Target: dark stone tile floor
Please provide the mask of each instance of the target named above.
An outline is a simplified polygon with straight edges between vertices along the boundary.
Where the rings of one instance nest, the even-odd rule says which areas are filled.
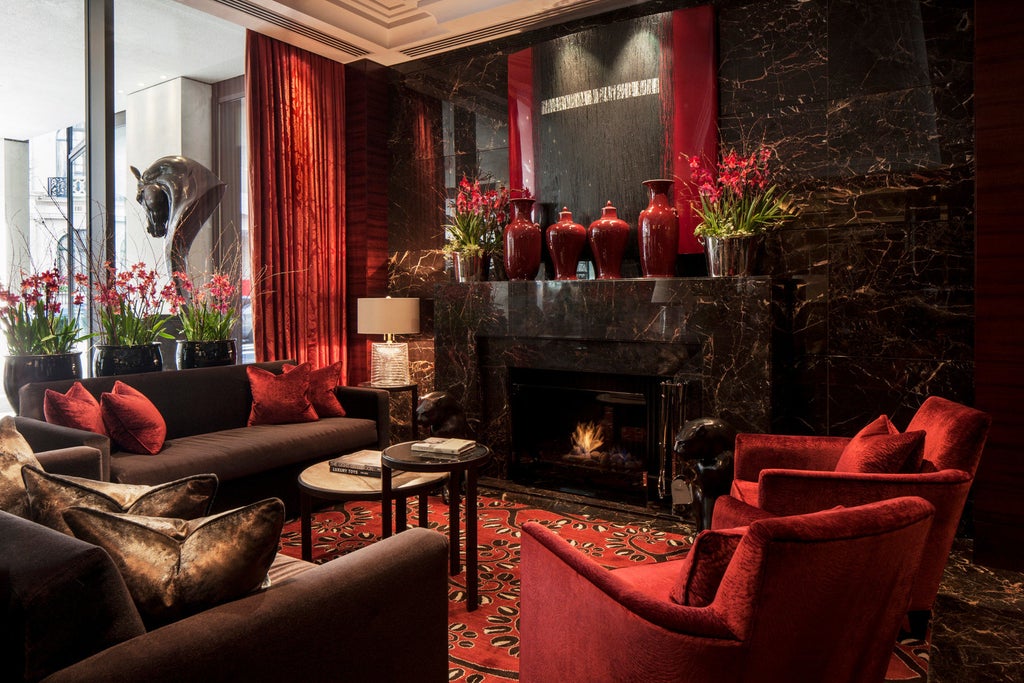
[[[928,681],[935,683],[955,683],[1024,682],[1024,573],[984,567],[971,562],[972,548],[970,539],[958,538],[951,553],[935,605],[932,623],[932,643]],[[507,481],[486,479],[481,482],[481,493],[571,514],[589,514],[612,522],[633,523],[642,522],[663,531],[693,536],[695,526],[683,518],[653,509],[611,503],[588,498],[518,486]]]

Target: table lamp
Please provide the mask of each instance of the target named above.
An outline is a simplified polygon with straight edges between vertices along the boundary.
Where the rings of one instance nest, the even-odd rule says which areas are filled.
[[[374,342],[372,346],[370,383],[375,386],[388,387],[407,385],[411,383],[409,371],[408,350],[407,343],[394,342],[394,334],[415,334],[419,332],[419,298],[397,298],[387,297],[385,298],[358,298],[357,303],[357,333],[362,334],[384,334],[384,343]]]

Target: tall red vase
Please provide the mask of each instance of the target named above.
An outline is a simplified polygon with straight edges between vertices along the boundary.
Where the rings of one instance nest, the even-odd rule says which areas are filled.
[[[678,248],[679,233],[678,214],[668,196],[674,181],[664,179],[643,181],[649,192],[649,204],[639,215],[639,241],[641,268],[644,277],[674,277]]]
[[[577,280],[576,270],[580,255],[587,241],[587,230],[581,225],[573,221],[572,212],[564,206],[559,215],[559,221],[549,226],[546,236],[548,249],[551,255],[554,267],[556,280]]]
[[[532,221],[531,212],[535,199],[518,198],[509,200],[512,207],[512,220],[506,227],[504,233],[504,263],[508,280],[531,280],[535,278],[539,270],[541,256],[542,236],[540,226]]]
[[[589,243],[594,257],[598,279],[616,279],[621,278],[621,266],[629,235],[629,226],[626,222],[618,217],[616,209],[609,200],[602,209],[602,216],[590,224],[588,232]]]

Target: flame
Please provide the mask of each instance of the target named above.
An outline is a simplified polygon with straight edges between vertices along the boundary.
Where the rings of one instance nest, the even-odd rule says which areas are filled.
[[[591,422],[578,423],[572,437],[573,448],[584,454],[593,453],[603,445],[603,432],[601,427]]]

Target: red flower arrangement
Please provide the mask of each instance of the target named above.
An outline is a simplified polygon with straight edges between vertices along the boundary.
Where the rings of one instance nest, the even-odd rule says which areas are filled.
[[[148,269],[144,263],[136,263],[126,270],[119,270],[108,262],[104,264],[104,277],[98,277],[94,283],[95,293],[94,299],[99,308],[99,316],[105,345],[132,346],[154,343],[158,338],[173,338],[163,330],[167,320],[164,311],[165,305],[170,307],[172,313],[176,312],[178,296],[171,282],[159,287],[156,270]]]
[[[75,274],[72,283],[56,268],[27,275],[23,272],[19,293],[14,292],[0,284],[0,324],[7,339],[9,353],[16,355],[44,355],[70,353],[76,344],[92,335],[81,335],[81,329],[76,316],[65,315],[63,308],[70,294],[73,307],[81,307],[85,300],[84,288],[88,283],[88,277],[83,274]]]
[[[483,253],[492,254],[501,252],[502,230],[508,219],[509,190],[502,185],[495,189],[482,190],[479,177],[471,181],[464,175],[459,184],[455,205],[455,213],[450,222],[444,226],[448,236],[447,251],[455,251],[469,255]]]
[[[233,328],[239,317],[234,304],[236,289],[225,274],[215,273],[201,286],[196,286],[186,273],[175,272],[174,277],[188,295],[188,299],[181,297],[175,297],[174,306],[182,325],[183,333],[187,341],[220,341],[230,339]]]

